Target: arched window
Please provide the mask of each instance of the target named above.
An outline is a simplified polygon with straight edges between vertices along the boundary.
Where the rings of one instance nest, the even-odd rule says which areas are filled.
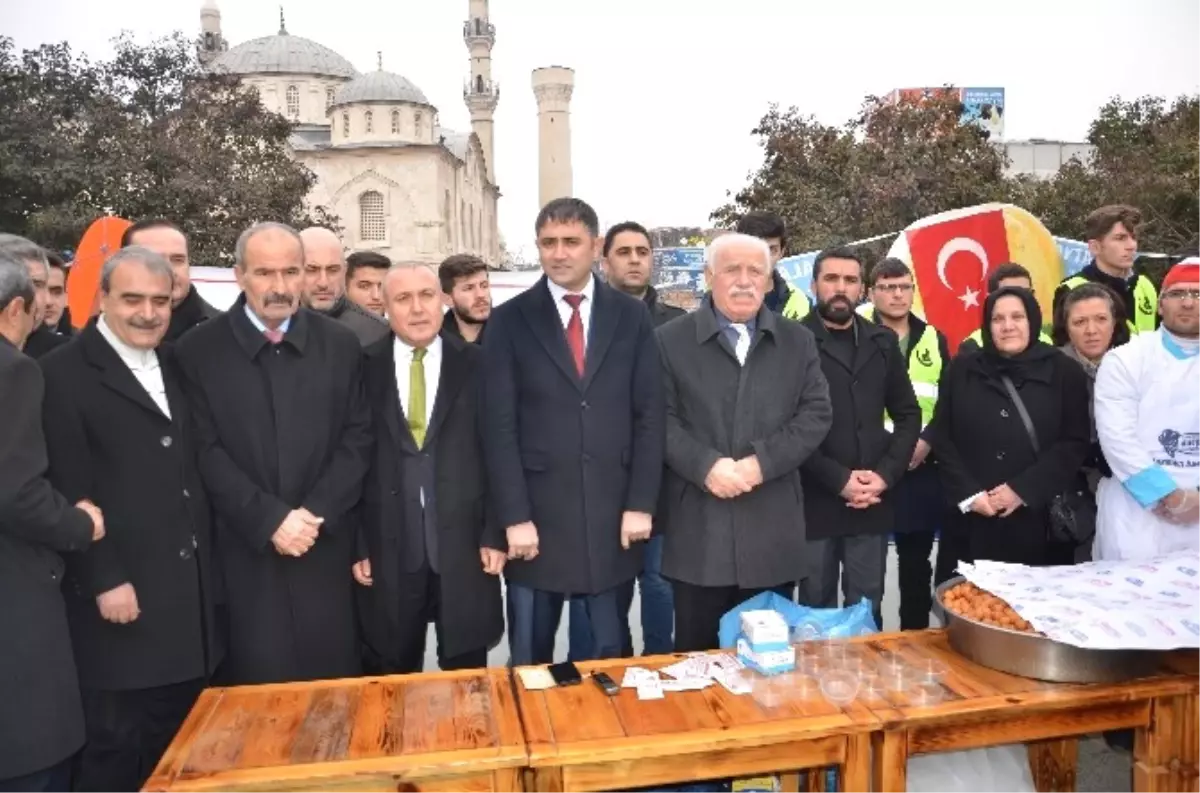
[[[359,197],[360,221],[360,240],[365,241],[384,241],[386,237],[386,229],[384,209],[384,200],[381,193],[372,190],[362,193]]]
[[[343,136],[348,138],[350,134],[350,117],[349,113],[344,111],[342,114]]]
[[[365,112],[365,132],[369,134],[373,132],[373,112],[369,110]]]
[[[484,89],[484,83],[482,75],[475,75],[475,81],[476,93],[483,93]]]
[[[300,100],[298,87],[294,85],[289,85],[286,90],[286,110],[288,118],[294,121],[299,119],[300,111]]]
[[[414,115],[414,134],[417,139],[420,140],[422,136],[422,128],[423,114],[418,110]]]
[[[326,101],[325,105],[326,111],[327,113],[333,104],[335,95],[335,90],[332,88],[327,88],[326,93]]]
[[[400,134],[400,112],[394,109],[391,113],[391,130],[392,134]]]

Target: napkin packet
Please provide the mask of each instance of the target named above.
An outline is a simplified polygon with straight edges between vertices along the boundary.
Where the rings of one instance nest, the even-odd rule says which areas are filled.
[[[783,616],[774,610],[751,610],[740,613],[740,630],[736,640],[737,658],[748,667],[764,675],[771,675],[793,670],[795,666],[795,651],[789,640],[789,627]]]

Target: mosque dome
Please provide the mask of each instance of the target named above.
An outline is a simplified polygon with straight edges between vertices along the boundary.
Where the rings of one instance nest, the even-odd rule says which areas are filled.
[[[405,77],[394,73],[379,70],[359,75],[339,88],[335,95],[331,108],[352,104],[369,103],[385,103],[389,104],[404,103],[430,105],[429,101],[420,89]]]
[[[307,74],[343,78],[354,78],[358,73],[350,62],[332,50],[309,39],[288,34],[282,27],[278,34],[254,39],[233,47],[219,56],[213,63],[212,71],[241,75],[264,74]]]

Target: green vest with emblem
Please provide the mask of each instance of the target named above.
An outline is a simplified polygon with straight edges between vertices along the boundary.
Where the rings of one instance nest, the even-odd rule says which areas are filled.
[[[1158,294],[1151,280],[1143,274],[1139,274],[1134,284],[1133,295],[1134,304],[1133,309],[1133,316],[1126,320],[1131,335],[1155,330]],[[1063,282],[1069,291],[1089,282],[1085,277],[1077,275]]]
[[[908,374],[921,411],[922,429],[932,420],[939,394],[939,381],[944,362],[939,348],[937,330],[927,324],[925,330],[912,348],[908,357]],[[875,322],[874,306],[870,303],[864,303],[857,307],[856,312],[870,321]],[[893,422],[885,414],[885,427],[889,432],[893,431]]]

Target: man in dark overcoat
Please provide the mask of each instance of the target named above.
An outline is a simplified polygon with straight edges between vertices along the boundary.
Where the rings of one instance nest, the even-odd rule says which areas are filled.
[[[370,672],[405,673],[422,671],[428,622],[436,624],[439,667],[443,670],[486,667],[488,650],[504,633],[499,575],[506,561],[507,545],[497,524],[486,519],[486,480],[478,422],[478,402],[482,352],[478,346],[451,335],[442,335],[443,297],[437,272],[425,264],[395,264],[384,280],[384,297],[393,336],[368,348],[365,369],[366,388],[378,437],[364,493],[360,519],[368,553],[355,566],[355,578],[370,589],[360,599]]]
[[[666,471],[657,526],[665,535],[663,573],[675,583],[676,652],[717,649],[720,616],[748,598],[769,588],[789,596],[805,549],[805,522],[800,467],[825,438],[833,416],[813,335],[799,324],[779,317],[762,304],[772,273],[770,252],[764,240],[746,235],[730,234],[715,239],[706,254],[706,273],[711,289],[696,312],[658,329],[664,368],[667,415]]]
[[[228,312],[195,328],[184,337],[178,349],[197,430],[200,470],[215,512],[218,555],[223,569],[230,626],[227,675],[230,682],[241,684],[354,676],[361,671],[350,570],[355,560],[355,524],[352,513],[360,497],[372,444],[370,416],[361,381],[361,346],[351,330],[300,305],[304,251],[298,234],[288,226],[266,222],[250,228],[238,239],[234,272],[244,293]]]
[[[0,683],[0,791],[62,791],[70,789],[72,758],[84,742],[83,713],[61,586],[64,568],[61,552],[82,551],[105,534],[100,510],[85,502],[74,507],[46,480],[47,459],[42,418],[44,378],[37,364],[20,350],[35,326],[35,288],[25,259],[0,249],[0,560]]]
[[[875,620],[880,625],[887,553],[887,535],[895,524],[889,491],[907,471],[921,428],[921,413],[895,333],[858,315],[855,310],[864,288],[864,268],[858,254],[848,247],[823,250],[814,261],[812,285],[817,308],[801,321],[816,339],[833,409],[833,424],[825,440],[803,467],[808,544],[799,588],[800,602],[815,607],[837,607],[839,576],[846,605],[853,605],[865,597],[872,603]],[[890,433],[885,424],[885,418],[893,423]]]
[[[595,211],[579,199],[562,198],[545,205],[534,224],[545,277],[527,291],[500,306],[491,316],[484,351],[483,434],[489,489],[500,525],[505,526],[509,557],[506,572],[511,659],[515,665],[551,661],[564,597],[583,598],[593,635],[589,654],[599,658],[620,656],[627,624],[619,589],[643,569],[641,542],[649,537],[662,474],[664,435],[661,363],[648,310],[643,303],[598,281],[591,270],[601,243]]]
[[[211,519],[197,464],[182,380],[168,347],[159,347],[169,325],[173,273],[166,259],[147,249],[129,246],[106,261],[100,277],[101,314],[69,344],[41,359],[46,381],[44,418],[52,484],[70,500],[91,500],[106,514],[107,537],[84,552],[67,555],[68,570],[64,590],[83,699],[87,738],[75,784],[79,790],[138,790],[145,783],[221,657],[214,635]]]

